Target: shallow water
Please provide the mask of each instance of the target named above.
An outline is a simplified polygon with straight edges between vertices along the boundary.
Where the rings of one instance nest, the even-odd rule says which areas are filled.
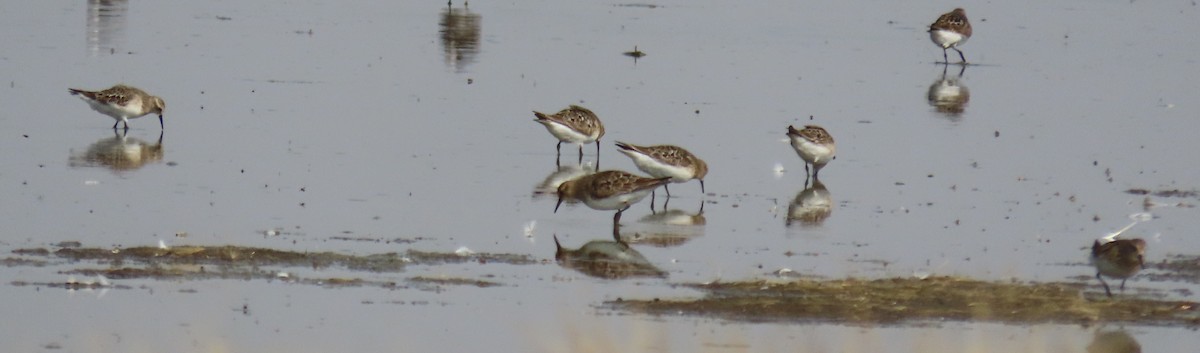
[[[1156,218],[1133,227],[1129,234],[1149,238],[1151,262],[1171,254],[1200,254],[1196,216],[1197,197],[1150,197],[1156,208],[1127,189],[1196,190],[1200,167],[1188,152],[1197,149],[1199,9],[1189,2],[967,3],[976,36],[962,47],[973,66],[945,68],[923,29],[939,14],[959,4],[666,2],[646,3],[557,2],[442,4],[355,2],[93,2],[0,4],[0,26],[6,29],[0,120],[0,214],[6,215],[0,250],[45,247],[67,240],[97,247],[227,245],[366,254],[415,250],[528,254],[546,262],[524,266],[472,263],[414,266],[401,273],[354,273],[350,276],[401,281],[418,276],[489,279],[503,287],[443,286],[433,289],[327,288],[263,280],[113,280],[132,289],[69,291],[48,287],[3,285],[1,340],[15,351],[190,351],[434,349],[712,351],[989,351],[1016,345],[1027,351],[1084,351],[1097,328],[952,323],[928,327],[853,327],[807,324],[747,324],[692,317],[645,317],[597,308],[603,299],[698,295],[667,284],[769,277],[780,268],[827,277],[882,277],[933,274],[1030,281],[1090,281],[1086,249],[1094,239],[1128,224],[1132,213],[1149,212]],[[556,111],[570,104],[587,105],[606,123],[598,167],[636,171],[611,142],[680,144],[707,161],[711,169],[703,196],[696,182],[672,185],[671,217],[652,215],[648,199],[625,212],[623,236],[636,239],[669,238],[632,246],[669,277],[602,280],[554,264],[554,234],[569,248],[610,238],[611,214],[571,204],[553,213],[555,197],[536,193],[556,167],[553,141],[530,111]],[[809,116],[837,138],[839,157],[820,173],[833,208],[823,220],[789,223],[789,206],[805,188],[802,163],[785,141],[786,126],[810,123]],[[168,104],[162,136],[151,118],[135,119],[124,139],[109,130],[112,121],[65,93],[66,87],[100,89],[122,81],[164,97]],[[1124,327],[1146,351],[1177,351],[1200,343],[1191,329]],[[62,282],[62,271],[110,263],[4,267],[6,281]],[[1164,290],[1188,300],[1197,284],[1135,279],[1128,286]],[[957,84],[970,92],[964,106],[931,104],[929,94]],[[336,269],[280,268],[298,277],[342,276]],[[636,46],[649,55],[636,60],[620,55]],[[595,146],[585,146],[584,162],[596,166]],[[568,145],[560,162],[571,165],[578,152]]]

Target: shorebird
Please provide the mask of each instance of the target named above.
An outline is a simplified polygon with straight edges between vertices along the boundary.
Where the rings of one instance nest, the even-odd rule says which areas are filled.
[[[1102,283],[1108,296],[1112,297],[1110,288],[1101,276],[1123,279],[1119,288],[1123,290],[1127,279],[1137,274],[1144,266],[1144,256],[1147,243],[1142,239],[1136,238],[1134,239],[1117,239],[1104,243],[1099,240],[1094,241],[1091,253],[1091,261],[1097,270],[1096,278]]]
[[[616,235],[621,214],[633,204],[643,199],[654,189],[670,182],[670,177],[656,178],[648,178],[639,176],[622,171],[610,170],[588,175],[564,182],[557,189],[558,201],[555,208],[555,213],[565,199],[581,201],[589,207],[598,210],[617,210],[613,219],[614,234]]]
[[[806,163],[806,178],[809,172],[808,165],[813,164],[812,178],[816,180],[820,169],[836,157],[836,147],[833,137],[823,128],[816,125],[806,125],[804,129],[798,130],[789,124],[787,135],[790,139],[791,144],[798,154]]]
[[[116,119],[113,129],[123,122],[126,130],[128,130],[128,120],[141,117],[153,113],[157,113],[160,121],[160,128],[163,128],[163,112],[165,108],[165,102],[159,97],[151,95],[140,89],[122,84],[118,84],[110,88],[99,91],[91,91],[69,88],[70,94],[78,96],[90,105],[92,109]]]
[[[954,49],[959,53],[962,65],[967,65],[963,52],[956,47],[962,44],[972,35],[972,28],[966,16],[965,11],[961,8],[957,8],[952,11],[941,15],[935,22],[930,25],[928,32],[932,41],[943,49],[944,59],[944,63],[948,63],[947,49]]]
[[[616,145],[622,153],[630,157],[638,168],[640,170],[656,178],[670,177],[672,183],[683,183],[693,179],[699,180],[703,194],[704,190],[704,178],[708,171],[708,166],[704,161],[685,149],[672,145],[640,146],[618,141]],[[668,197],[670,197],[669,186],[663,185]]]
[[[569,107],[551,115],[533,111],[536,117],[535,121],[545,126],[548,131],[559,140],[556,148],[557,156],[561,156],[561,146],[563,142],[573,143],[579,145],[579,162],[582,163],[583,151],[583,144],[595,142],[597,146],[597,160],[599,159],[600,139],[604,134],[605,130],[603,125],[595,113],[583,107],[571,104]]]

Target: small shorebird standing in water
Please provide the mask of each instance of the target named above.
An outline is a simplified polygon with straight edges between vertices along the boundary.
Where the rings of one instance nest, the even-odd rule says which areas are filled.
[[[790,139],[791,144],[798,154],[806,163],[806,182],[809,170],[808,165],[812,163],[813,167],[811,175],[813,179],[817,179],[819,170],[836,157],[836,147],[833,137],[823,128],[816,125],[806,125],[804,129],[798,130],[789,124],[787,135]]]
[[[683,183],[695,178],[700,181],[702,193],[704,193],[704,178],[708,171],[707,164],[690,152],[680,147],[671,145],[640,146],[618,141],[616,145],[622,153],[630,157],[638,168],[640,170],[656,178],[670,177],[672,183]],[[668,186],[664,185],[668,198],[670,194]]]
[[[617,210],[613,219],[613,232],[616,237],[620,217],[623,211],[646,197],[654,189],[670,182],[671,177],[649,178],[639,176],[622,171],[610,170],[588,175],[564,182],[557,189],[558,202],[556,204],[555,213],[564,200],[569,199],[581,201],[589,207],[598,210]]]
[[[1123,279],[1119,289],[1124,290],[1125,281],[1139,272],[1144,266],[1144,256],[1147,243],[1142,239],[1136,238],[1134,239],[1117,239],[1104,243],[1097,239],[1093,244],[1091,254],[1091,261],[1097,270],[1096,278],[1102,283],[1108,297],[1112,297],[1109,287],[1101,276]]]
[[[91,91],[69,88],[70,94],[78,96],[90,105],[92,109],[118,120],[113,124],[113,130],[117,129],[118,124],[123,123],[128,131],[128,120],[141,117],[153,113],[157,113],[160,121],[160,128],[163,128],[163,112],[165,108],[165,102],[161,98],[151,95],[140,89],[122,84],[118,84],[110,88],[99,91]]]
[[[599,139],[605,134],[605,128],[595,113],[585,108],[575,105],[570,105],[569,107],[551,115],[533,111],[536,117],[535,121],[545,126],[548,131],[559,140],[556,148],[557,156],[561,156],[561,144],[565,142],[579,144],[579,163],[582,163],[583,153],[583,144],[595,142],[597,146],[597,163],[599,158],[600,143]]]
[[[932,41],[943,49],[944,63],[948,64],[948,56],[946,50],[953,49],[959,53],[961,61],[960,65],[967,65],[964,54],[957,47],[965,42],[972,34],[972,28],[966,16],[965,11],[961,8],[957,8],[952,11],[941,15],[935,22],[931,24],[928,32]]]

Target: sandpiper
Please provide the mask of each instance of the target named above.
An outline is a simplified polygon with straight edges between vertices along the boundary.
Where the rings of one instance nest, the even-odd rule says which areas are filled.
[[[835,158],[836,150],[836,146],[833,138],[824,128],[814,125],[806,125],[804,129],[798,130],[789,124],[787,135],[790,139],[790,143],[799,155],[806,163],[806,178],[808,171],[808,165],[813,164],[812,178],[816,180],[820,169]]]
[[[604,127],[597,115],[588,109],[575,105],[570,105],[569,107],[551,115],[533,111],[536,117],[535,121],[544,125],[549,132],[559,140],[556,147],[557,155],[561,156],[561,145],[564,142],[579,144],[579,162],[582,162],[583,153],[582,149],[584,144],[595,142],[597,146],[597,160],[599,159],[600,139],[605,133]]]
[[[618,141],[616,145],[622,153],[630,157],[634,162],[638,169],[656,178],[670,177],[672,183],[683,183],[695,178],[700,181],[702,193],[704,192],[704,178],[708,171],[707,163],[685,149],[672,145],[640,146]],[[668,197],[670,197],[669,188],[664,184]]]
[[[941,15],[935,22],[931,24],[928,32],[932,41],[943,49],[944,59],[944,63],[949,63],[946,51],[950,49],[956,50],[960,54],[961,64],[966,65],[966,60],[961,51],[956,47],[965,42],[972,34],[972,28],[966,16],[965,11],[961,8],[957,8],[952,11]]]
[[[1139,272],[1145,266],[1144,258],[1146,243],[1143,239],[1137,238],[1133,239],[1117,239],[1104,243],[1097,240],[1092,244],[1091,261],[1097,270],[1096,278],[1102,283],[1108,296],[1112,297],[1109,287],[1102,277],[1103,276],[1122,279],[1120,290],[1124,289],[1125,281]]]
[[[128,131],[128,120],[141,117],[153,113],[157,113],[160,121],[160,128],[163,128],[163,112],[165,108],[165,102],[159,97],[151,95],[140,89],[122,84],[118,84],[110,88],[99,91],[91,91],[69,88],[69,92],[73,95],[77,95],[95,110],[116,119],[113,129],[123,122]]]
[[[618,210],[614,216],[614,234],[617,229],[621,213],[632,205],[643,199],[654,189],[670,182],[671,177],[649,178],[639,176],[622,171],[610,170],[581,177],[564,182],[557,189],[558,201],[555,208],[555,213],[564,200],[569,199],[581,201],[589,207],[598,210]]]

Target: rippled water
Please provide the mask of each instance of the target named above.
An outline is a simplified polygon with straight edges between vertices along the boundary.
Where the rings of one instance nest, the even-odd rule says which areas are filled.
[[[502,287],[328,288],[258,280],[113,280],[132,289],[69,291],[48,287],[3,285],[1,342],[15,351],[328,351],[332,350],[669,351],[1083,351],[1096,341],[1128,337],[1149,351],[1179,351],[1200,342],[1191,330],[1155,327],[1011,326],[971,323],[885,328],[806,324],[747,324],[692,317],[645,317],[597,308],[602,300],[698,295],[669,283],[773,277],[778,269],[829,277],[881,277],[938,274],[1030,281],[1087,281],[1094,272],[1085,262],[1091,240],[1128,224],[1130,214],[1149,211],[1155,218],[1130,230],[1149,240],[1151,262],[1172,254],[1200,254],[1197,215],[1193,197],[1145,197],[1126,190],[1196,190],[1200,167],[1188,153],[1196,148],[1200,14],[1191,2],[1042,2],[965,4],[976,33],[962,48],[974,66],[945,68],[923,29],[955,4],[670,1],[654,3],[550,2],[446,4],[402,2],[89,2],[0,4],[0,27],[6,28],[0,120],[0,214],[5,214],[2,251],[76,241],[95,247],[230,245],[367,254],[421,250],[527,254],[544,261],[538,265],[464,264],[414,266],[402,273],[350,273],[400,283],[416,276],[489,279]],[[602,280],[555,264],[554,235],[568,248],[610,239],[611,214],[569,204],[556,213],[546,186],[587,168],[637,170],[611,142],[683,145],[710,164],[705,196],[694,183],[673,185],[667,212],[651,212],[648,199],[625,212],[622,231],[639,255],[667,275]],[[165,132],[153,128],[153,118],[133,120],[128,135],[114,135],[110,120],[67,94],[66,88],[100,89],[122,81],[166,99]],[[554,142],[530,111],[554,111],[576,103],[594,110],[608,127],[598,156],[587,147],[581,168],[573,146],[555,164]],[[837,140],[839,157],[821,172],[824,191],[805,189],[802,163],[785,141],[786,126],[810,123],[825,126]],[[62,282],[66,270],[112,263],[3,267],[5,282]],[[1195,283],[1154,282],[1135,277],[1128,285],[1187,294],[1198,289]],[[293,277],[345,276],[336,269],[291,268]],[[637,59],[621,55],[635,47],[648,55]]]

